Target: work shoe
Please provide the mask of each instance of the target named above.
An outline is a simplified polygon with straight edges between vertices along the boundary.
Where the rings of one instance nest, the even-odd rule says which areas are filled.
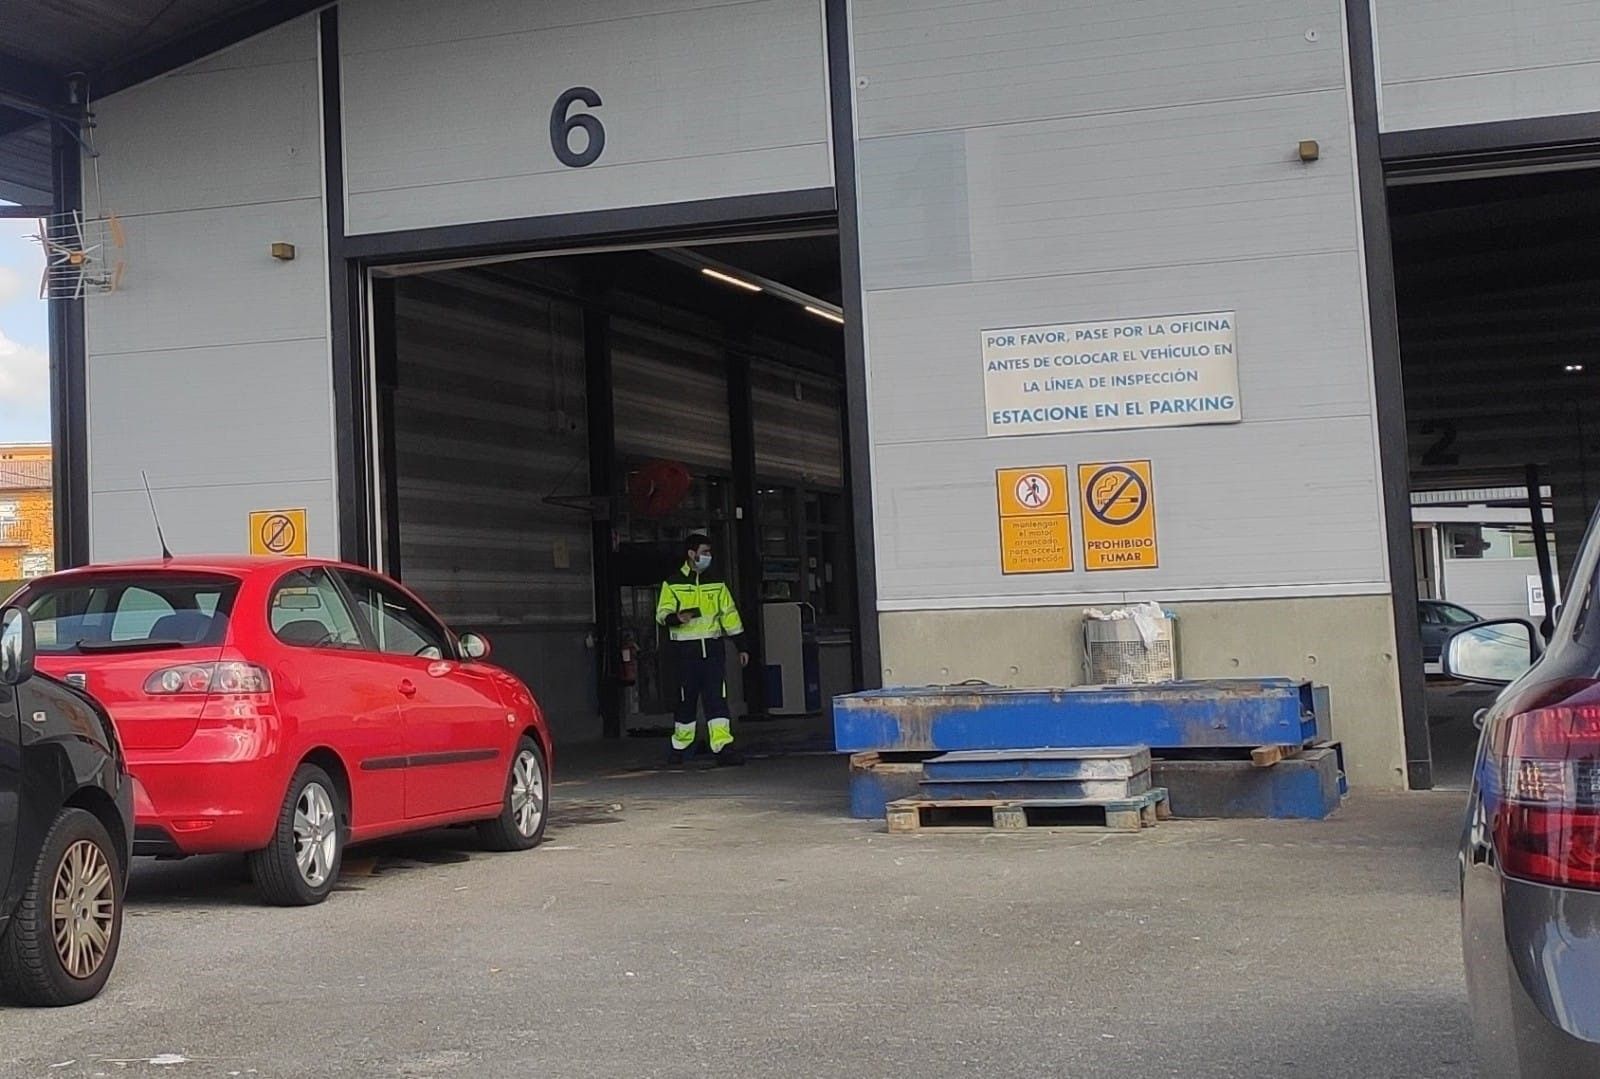
[[[696,723],[675,723],[670,742],[672,750],[680,754],[688,750],[694,743],[697,731]],[[715,742],[713,737],[713,749],[715,749]]]
[[[709,746],[713,754],[721,754],[723,750],[732,745],[734,740],[731,730],[730,720],[726,718],[714,718],[707,721]]]

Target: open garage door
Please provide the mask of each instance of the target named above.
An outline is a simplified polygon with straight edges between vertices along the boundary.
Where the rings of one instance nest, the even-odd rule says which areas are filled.
[[[1600,267],[1592,257],[1600,231],[1600,169],[1571,167],[1555,171],[1529,169],[1488,176],[1436,170],[1425,176],[1393,178],[1389,193],[1406,409],[1423,655],[1429,666],[1429,716],[1436,785],[1460,787],[1468,783],[1477,736],[1472,719],[1493,694],[1439,678],[1440,652],[1450,633],[1478,619],[1521,617],[1539,624],[1559,600],[1562,571],[1576,551],[1600,492],[1600,353]]]
[[[714,574],[727,581],[741,608],[755,662],[727,687],[735,716],[790,744],[825,744],[830,730],[825,701],[854,687],[859,619],[848,485],[838,247],[833,233],[811,233],[777,238],[388,268],[372,275],[381,547],[385,567],[428,598],[454,626],[482,631],[495,641],[496,658],[535,688],[561,741],[665,733],[677,695],[677,671],[653,616],[661,580],[681,563],[684,537],[705,532],[717,552]]]

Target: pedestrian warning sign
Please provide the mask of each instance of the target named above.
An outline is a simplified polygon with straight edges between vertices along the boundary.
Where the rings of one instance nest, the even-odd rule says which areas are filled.
[[[287,509],[283,510],[252,511],[249,516],[250,550],[253,555],[265,556],[304,557],[307,553],[306,509]]]
[[[1017,574],[1069,572],[1073,569],[1073,554],[1069,512],[1068,469],[1064,466],[1001,469],[996,472],[1002,574]]]
[[[1159,558],[1156,531],[1155,496],[1150,461],[1145,460],[1078,465],[1078,477],[1083,519],[1084,563],[1088,571],[1158,568]]]

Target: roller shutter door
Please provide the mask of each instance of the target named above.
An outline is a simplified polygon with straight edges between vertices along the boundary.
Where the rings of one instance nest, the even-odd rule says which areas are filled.
[[[622,458],[678,460],[696,470],[726,473],[732,470],[726,374],[722,349],[713,342],[629,318],[616,317],[611,326],[616,450]]]
[[[545,495],[586,492],[588,477],[582,314],[578,306],[460,270],[397,281],[397,373],[394,406],[401,575],[448,619],[463,626],[588,624],[593,618],[590,520],[587,514],[545,503]]]
[[[782,480],[835,489],[844,487],[842,432],[842,395],[838,384],[776,365],[759,363],[751,366],[752,406],[757,474],[763,480]]]

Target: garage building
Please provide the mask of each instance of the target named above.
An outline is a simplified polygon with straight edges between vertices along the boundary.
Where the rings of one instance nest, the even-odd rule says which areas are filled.
[[[300,510],[309,551],[382,566],[414,585],[455,622],[487,630],[548,703],[565,740],[615,735],[661,711],[644,608],[650,564],[690,529],[711,529],[762,641],[765,660],[740,689],[752,712],[814,711],[783,665],[814,643],[821,692],[886,683],[1062,684],[1078,677],[1084,608],[1156,599],[1178,613],[1186,676],[1291,675],[1328,683],[1352,782],[1373,788],[1432,784],[1417,599],[1426,590],[1412,510],[1417,492],[1520,489],[1539,523],[1549,488],[1555,566],[1573,553],[1595,495],[1584,409],[1600,360],[1584,356],[1595,337],[1592,177],[1600,135],[1600,9],[1570,0],[1477,0],[1465,6],[1386,0],[1142,0],[1130,3],[892,0],[342,0],[338,4],[90,3],[79,17],[40,12],[9,29],[0,77],[0,193],[19,215],[82,213],[71,239],[96,257],[51,303],[61,564],[149,554],[148,476],[170,543],[185,551],[248,551],[253,514]]]

